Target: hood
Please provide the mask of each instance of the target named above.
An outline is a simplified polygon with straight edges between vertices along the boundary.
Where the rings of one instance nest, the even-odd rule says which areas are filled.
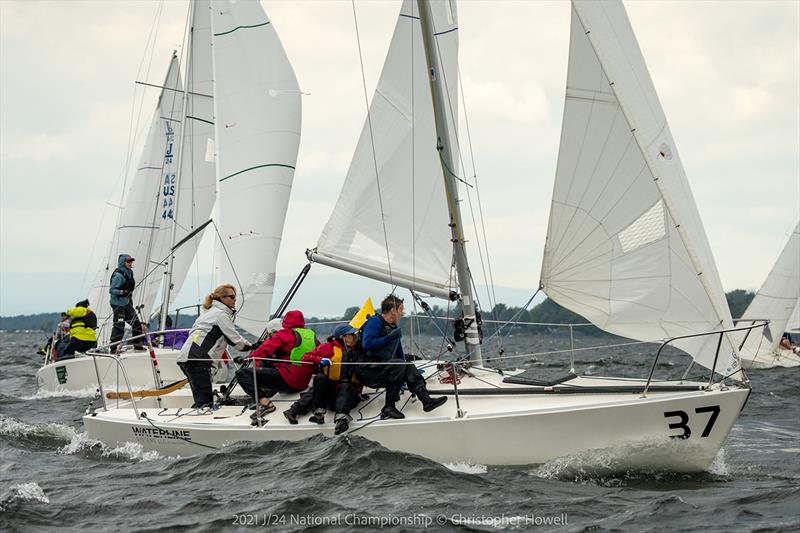
[[[304,316],[301,311],[297,310],[293,310],[287,312],[284,317],[282,323],[283,327],[288,329],[300,327],[301,328],[305,326]]]
[[[118,257],[118,262],[117,264],[118,268],[122,268],[122,269],[126,268],[125,265],[125,261],[130,258],[131,259],[133,258],[128,254],[120,254]]]

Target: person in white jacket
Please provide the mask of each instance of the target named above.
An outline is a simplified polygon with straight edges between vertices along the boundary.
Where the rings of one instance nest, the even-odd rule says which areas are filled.
[[[192,391],[194,403],[192,407],[202,408],[213,405],[211,374],[213,366],[229,346],[234,346],[241,351],[248,351],[254,348],[236,331],[233,321],[235,311],[236,291],[234,285],[224,284],[215,288],[213,292],[207,295],[202,305],[203,309],[193,325],[177,359],[177,364],[186,376]]]

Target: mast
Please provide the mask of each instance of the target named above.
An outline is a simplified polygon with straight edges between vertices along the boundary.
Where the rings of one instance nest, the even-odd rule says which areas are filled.
[[[171,247],[164,274],[162,299],[159,330],[165,330],[172,284],[173,265],[175,256],[173,247],[177,236],[177,212],[179,203],[176,201],[171,215],[172,227],[170,241]],[[181,128],[178,157],[176,169],[175,190],[180,193],[179,184],[181,177],[181,166],[184,153],[183,149],[186,132],[186,115],[188,95],[188,89],[184,87],[182,99],[181,122]],[[186,56],[186,77],[185,84],[188,85],[190,79],[192,66],[191,58],[194,24],[194,13],[195,3],[190,1],[190,9],[189,32],[187,40]]]
[[[444,95],[446,91],[441,74],[442,70],[436,46],[432,17],[428,0],[418,0],[418,5],[432,97],[437,137],[437,150],[439,151],[448,205],[451,232],[465,327],[465,346],[470,361],[481,366],[482,362],[481,347],[471,283],[471,278],[466,251],[457,180],[450,169],[454,169],[448,123],[446,117]]]

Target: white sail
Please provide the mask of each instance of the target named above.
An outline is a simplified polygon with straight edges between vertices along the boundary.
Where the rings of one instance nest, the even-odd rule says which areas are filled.
[[[732,322],[712,253],[665,116],[622,3],[573,0],[566,98],[559,155],[541,276],[545,292],[558,303],[578,313],[606,331],[634,339],[651,340],[732,327]],[[738,357],[729,336],[725,335],[716,365],[717,336],[688,339],[674,344],[692,355],[697,363],[728,376],[739,371]]]
[[[133,294],[133,306],[143,305],[142,314],[146,318],[152,309],[161,281],[161,271],[157,263],[165,259],[168,248],[167,214],[171,208],[169,203],[174,202],[178,152],[178,140],[180,136],[181,93],[182,87],[177,56],[173,54],[161,94],[155,109],[139,163],[132,178],[106,260],[90,293],[90,303],[103,327],[102,335],[109,331],[111,313],[109,288],[110,278],[117,265],[117,259],[120,254],[129,254],[135,258],[133,269],[137,287]]]
[[[747,337],[740,351],[741,357],[746,360],[754,358],[759,354],[769,354],[775,351],[794,311],[800,301],[800,222],[798,222],[776,262],[765,281],[742,316],[742,324],[749,321],[765,319],[771,321],[764,330],[753,330]]]
[[[332,214],[319,239],[313,260],[407,287],[442,296],[458,285],[452,267],[452,249],[446,198],[437,144],[431,93],[416,1],[404,0],[384,66],[353,158],[341,193]],[[458,43],[457,20],[454,2],[446,0],[431,2],[434,29],[447,89],[447,117],[456,131],[458,102],[457,63]],[[455,155],[456,139],[449,139]]]
[[[180,173],[178,179],[177,208],[175,212],[176,230],[174,244],[181,242],[185,237],[210,218],[216,198],[216,174],[213,111],[213,82],[211,52],[211,8],[209,0],[195,0],[192,5],[194,11],[188,58],[185,68],[187,97],[185,116],[183,122],[185,130],[183,142]],[[172,269],[172,285],[168,301],[173,302],[180,291],[196,254],[203,232],[200,232],[189,241],[181,245],[175,252]]]
[[[212,11],[214,83],[220,230],[224,250],[219,280],[240,285],[237,325],[254,334],[260,334],[268,317],[275,283],[275,269],[293,178],[300,138],[301,116],[301,97],[295,75],[276,33],[259,2],[214,1]]]

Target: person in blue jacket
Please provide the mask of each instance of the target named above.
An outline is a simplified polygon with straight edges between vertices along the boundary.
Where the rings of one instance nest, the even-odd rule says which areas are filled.
[[[110,282],[110,302],[113,312],[113,326],[110,338],[112,345],[112,353],[120,352],[120,344],[114,344],[122,340],[126,323],[130,324],[132,329],[133,345],[135,350],[143,350],[142,326],[132,303],[131,296],[136,284],[132,268],[134,258],[127,254],[121,254],[118,258],[118,265],[112,274]]]
[[[421,401],[425,412],[431,411],[447,402],[447,397],[431,397],[427,389],[425,380],[413,363],[406,362],[401,341],[402,333],[398,324],[404,313],[403,300],[391,293],[381,302],[381,314],[369,318],[361,328],[362,349],[367,360],[379,364],[359,365],[355,371],[358,381],[363,385],[374,388],[386,387],[385,404],[381,412],[381,418],[405,419],[404,414],[396,407],[401,387],[404,382],[410,391]]]

